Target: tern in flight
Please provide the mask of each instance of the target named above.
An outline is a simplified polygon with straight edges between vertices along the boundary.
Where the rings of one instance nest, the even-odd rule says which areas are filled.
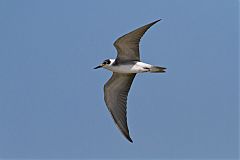
[[[140,62],[139,49],[139,43],[141,38],[148,29],[153,25],[161,20],[161,19],[155,21],[137,29],[117,39],[114,43],[114,45],[117,50],[117,55],[116,59],[108,59],[103,61],[103,63],[93,69],[101,68],[102,67],[109,70],[113,72],[112,76],[104,86],[104,99],[108,109],[113,119],[117,126],[125,137],[131,142],[133,142],[129,134],[129,130],[128,129],[126,112],[127,106],[127,97],[132,83],[137,73],[151,72],[152,73],[160,73],[165,72],[166,68],[152,65],[146,63]]]

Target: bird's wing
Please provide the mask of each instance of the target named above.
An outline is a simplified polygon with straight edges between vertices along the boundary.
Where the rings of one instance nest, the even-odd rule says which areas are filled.
[[[132,139],[130,137],[127,122],[126,112],[127,106],[127,96],[134,78],[136,74],[128,74],[116,73],[114,72],[112,76],[104,86],[104,99],[107,106],[117,126],[126,138],[132,143]]]
[[[160,19],[137,29],[129,33],[124,35],[116,40],[114,43],[114,45],[117,50],[118,54],[116,60],[116,62],[127,61],[138,61],[140,60],[139,51],[139,43],[141,38],[144,34],[150,27],[156,23],[161,20],[162,19]]]

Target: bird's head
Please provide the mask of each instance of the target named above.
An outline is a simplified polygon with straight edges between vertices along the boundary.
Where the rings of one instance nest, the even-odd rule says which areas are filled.
[[[107,67],[113,63],[115,61],[112,59],[107,59],[105,60],[98,66],[93,69],[97,69],[100,68],[105,67],[103,68]]]

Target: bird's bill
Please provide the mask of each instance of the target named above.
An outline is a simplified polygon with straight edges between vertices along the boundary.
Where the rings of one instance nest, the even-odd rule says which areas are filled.
[[[95,69],[102,68],[104,66],[102,64],[94,68]]]

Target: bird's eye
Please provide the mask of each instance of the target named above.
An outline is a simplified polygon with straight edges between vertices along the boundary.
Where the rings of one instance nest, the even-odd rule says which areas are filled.
[[[106,62],[103,62],[103,65],[106,65]]]

